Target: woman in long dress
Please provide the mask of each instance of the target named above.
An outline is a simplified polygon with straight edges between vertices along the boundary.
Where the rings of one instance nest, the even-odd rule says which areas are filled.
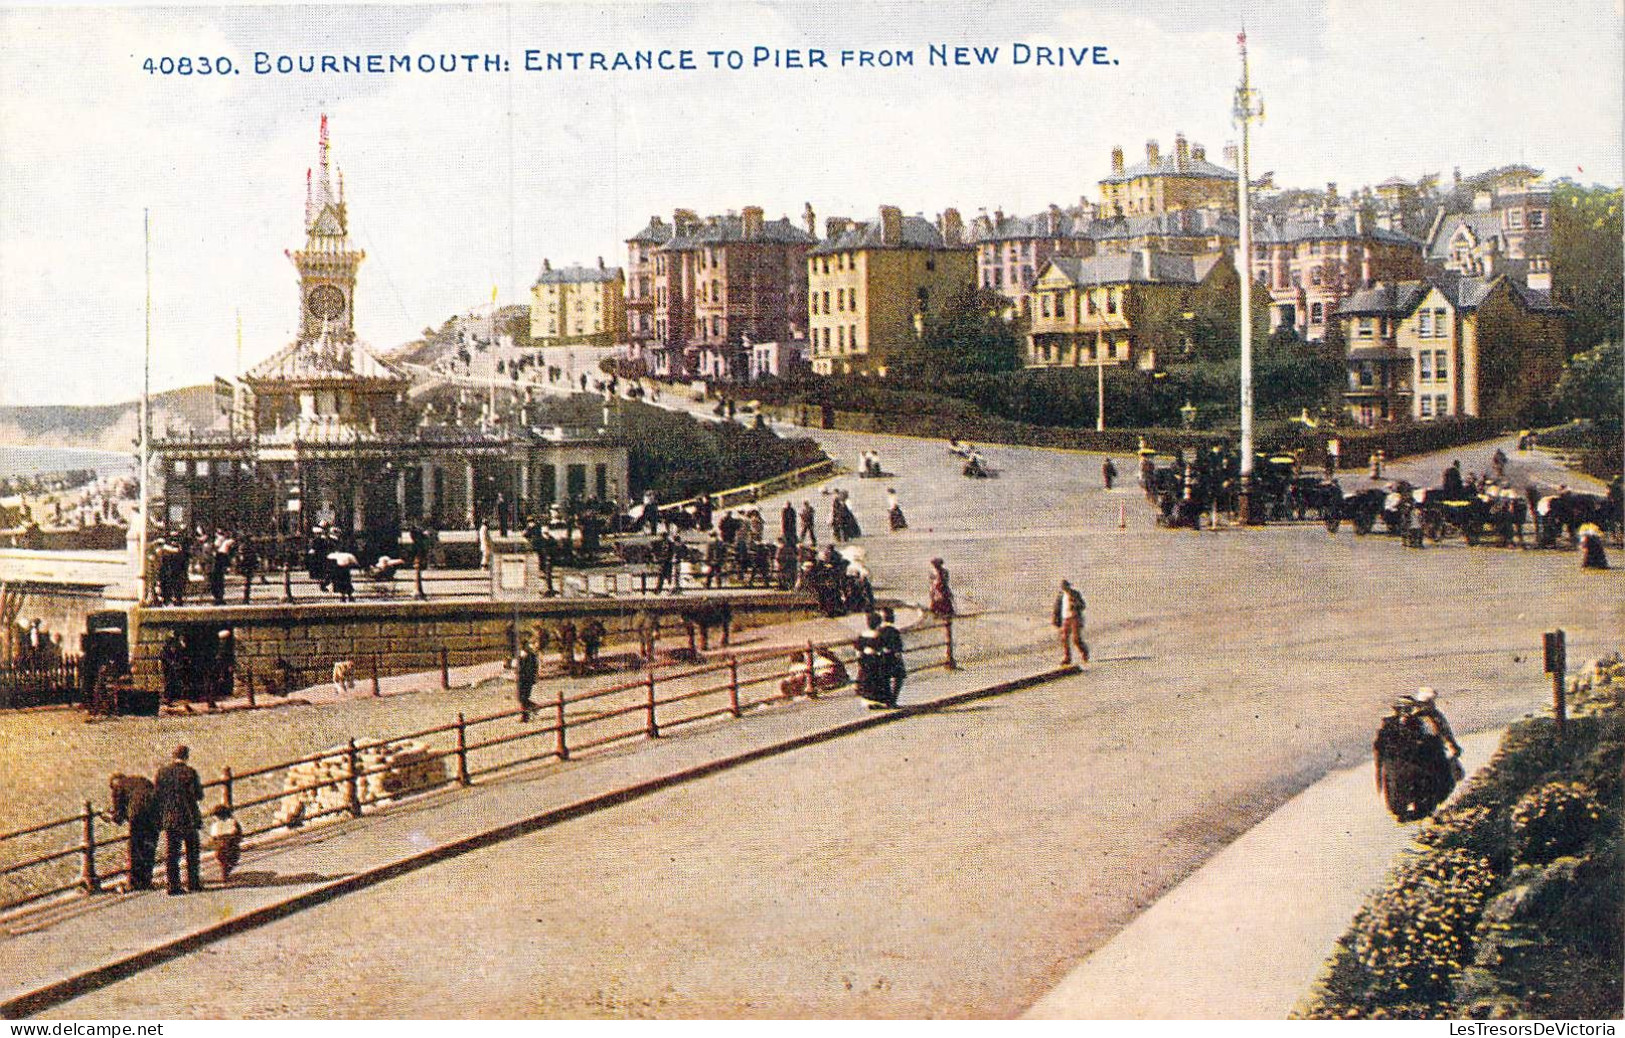
[[[855,642],[859,670],[857,689],[858,694],[869,702],[870,708],[880,708],[886,704],[887,699],[888,657],[886,647],[880,634],[881,618],[878,613],[871,612],[866,615],[866,628],[858,637]]]
[[[955,604],[949,581],[949,575],[940,557],[931,559],[932,572],[930,580],[929,603],[930,611],[940,619],[947,619],[955,616]]]
[[[897,494],[894,488],[888,488],[887,495],[888,513],[891,531],[896,532],[907,528],[907,522],[898,500]]]

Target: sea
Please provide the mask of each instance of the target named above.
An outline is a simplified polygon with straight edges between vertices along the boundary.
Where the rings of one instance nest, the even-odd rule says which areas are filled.
[[[46,446],[0,446],[0,477],[23,476],[65,471],[91,469],[104,476],[119,476],[134,473],[137,464],[134,454],[89,449]]]

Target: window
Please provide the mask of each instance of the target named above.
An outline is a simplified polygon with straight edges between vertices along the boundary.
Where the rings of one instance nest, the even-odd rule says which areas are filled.
[[[837,326],[837,349],[844,351],[846,343],[845,326]]]
[[[1527,226],[1531,229],[1542,229],[1546,226],[1545,213],[1543,210],[1530,210],[1527,215]]]
[[[1085,296],[1086,306],[1086,312],[1091,315],[1098,313],[1098,304],[1095,294],[1091,292]]]
[[[927,272],[934,272],[936,266],[934,257],[928,257],[925,261],[925,268]]]
[[[856,297],[856,292],[855,288],[848,288],[848,309],[853,312],[857,312]]]
[[[1055,317],[1062,318],[1066,317],[1065,310],[1065,295],[1061,293],[1057,293],[1055,297]]]
[[[1359,385],[1363,388],[1371,388],[1374,384],[1375,377],[1374,366],[1371,362],[1360,362],[1359,367]]]
[[[1419,337],[1424,338],[1432,338],[1432,322],[1431,311],[1427,309],[1423,309],[1418,312],[1418,323],[1417,328]]]
[[[1440,417],[1444,417],[1448,416],[1448,395],[1437,395],[1435,398],[1435,414]]]
[[[993,271],[995,287],[1002,287],[1003,280],[1002,276],[1003,272],[1002,268],[996,267]]]
[[[1368,317],[1361,317],[1358,321],[1358,328],[1357,337],[1363,339],[1369,339],[1373,337],[1374,331],[1374,323],[1372,318]]]
[[[1311,323],[1316,324],[1322,323],[1324,316],[1324,307],[1322,303],[1316,302],[1311,305]]]
[[[1433,380],[1433,352],[1424,350],[1418,356],[1418,381],[1426,383]]]
[[[1109,290],[1106,294],[1107,314],[1118,314],[1118,294],[1116,290]]]
[[[1423,419],[1431,419],[1433,416],[1433,397],[1430,395],[1423,395],[1419,397],[1419,417]]]
[[[1508,225],[1510,229],[1522,229],[1524,222],[1524,215],[1522,209],[1512,209],[1507,212]]]
[[[1433,311],[1434,329],[1434,337],[1439,338],[1449,338],[1449,328],[1447,318],[1447,311],[1443,308],[1435,308]]]
[[[857,326],[853,324],[849,326],[848,337],[851,347],[855,350],[857,347]]]
[[[1322,283],[1322,269],[1318,266],[1311,269],[1311,286],[1320,286]]]
[[[1045,294],[1041,299],[1041,316],[1046,317],[1051,317],[1051,304],[1049,295]]]
[[[1434,361],[1435,379],[1440,382],[1444,382],[1448,381],[1448,352],[1444,350],[1434,351]]]
[[[844,312],[845,308],[844,303],[844,292],[838,289],[836,292],[835,301],[837,311]]]

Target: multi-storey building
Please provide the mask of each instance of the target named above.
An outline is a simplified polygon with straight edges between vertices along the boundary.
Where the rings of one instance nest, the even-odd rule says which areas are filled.
[[[546,259],[532,290],[531,337],[533,345],[544,348],[571,345],[610,346],[621,340],[625,332],[625,278],[620,267],[606,267],[601,256],[596,267],[570,266],[554,270]]]
[[[1207,162],[1203,145],[1190,145],[1182,134],[1176,136],[1173,154],[1163,155],[1156,140],[1147,141],[1145,161],[1125,168],[1122,147],[1114,147],[1111,154],[1111,174],[1099,182],[1101,197],[1099,216],[1132,215],[1209,207],[1234,210],[1237,204],[1236,172]]]
[[[1341,302],[1335,318],[1342,323],[1348,346],[1348,383],[1344,396],[1349,417],[1363,425],[1406,419],[1421,421],[1460,416],[1517,416],[1521,409],[1557,380],[1563,369],[1567,311],[1551,303],[1547,294],[1530,290],[1508,276],[1471,277],[1441,271],[1421,280],[1384,283],[1356,292]]]
[[[1422,277],[1422,242],[1406,234],[1374,226],[1360,211],[1342,219],[1329,211],[1319,220],[1276,219],[1263,220],[1255,230],[1252,263],[1253,278],[1267,285],[1271,296],[1271,328],[1290,327],[1304,340],[1319,341],[1327,334],[1341,301],[1359,289],[1377,282],[1413,279]]]
[[[1052,204],[1046,212],[1024,217],[1006,215],[1002,210],[980,215],[970,222],[968,239],[976,248],[978,286],[999,292],[1009,299],[1013,310],[1024,318],[1030,315],[1030,296],[1038,274],[1053,255],[1083,256],[1093,252],[1093,241],[1086,235],[1095,210],[1085,201],[1078,206],[1066,209]]]
[[[1156,366],[1158,350],[1174,343],[1184,334],[1183,321],[1193,289],[1224,276],[1234,280],[1234,264],[1227,255],[1188,256],[1138,249],[1130,253],[1101,254],[1086,258],[1054,256],[1037,279],[1026,361],[1027,367],[1072,367],[1134,363],[1148,369]]]
[[[654,337],[645,351],[654,373],[671,376],[698,374],[706,378],[735,379],[749,376],[749,342],[791,340],[806,337],[806,254],[816,239],[784,218],[767,222],[760,207],[750,206],[740,212],[700,219],[690,210],[676,210],[670,239],[653,249]]]
[[[976,255],[967,243],[958,211],[947,209],[936,225],[922,216],[905,217],[897,207],[881,206],[878,219],[856,223],[843,217],[826,220],[826,239],[810,251],[807,258],[809,331],[814,371],[819,374],[884,374],[898,354],[919,344],[925,322],[957,294],[976,285]]]
[[[1439,212],[1428,236],[1426,259],[1430,267],[1471,276],[1490,277],[1505,272],[1538,292],[1551,290],[1551,187],[1532,178],[1533,170],[1487,182],[1473,193],[1470,212]]]
[[[630,358],[643,360],[646,350],[657,340],[655,315],[656,303],[656,250],[671,240],[674,230],[658,216],[652,216],[648,225],[627,241],[628,255],[625,289],[626,335]]]

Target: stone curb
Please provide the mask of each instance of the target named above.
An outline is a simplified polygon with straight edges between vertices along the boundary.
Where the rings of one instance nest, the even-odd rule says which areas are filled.
[[[1064,666],[842,723],[824,729],[707,762],[593,796],[496,827],[334,881],[274,903],[268,904],[132,955],[93,967],[0,1002],[0,1019],[22,1019],[224,939],[408,873],[487,847],[612,807],[719,772],[901,720],[979,699],[1016,691],[1080,672],[1077,666]]]

